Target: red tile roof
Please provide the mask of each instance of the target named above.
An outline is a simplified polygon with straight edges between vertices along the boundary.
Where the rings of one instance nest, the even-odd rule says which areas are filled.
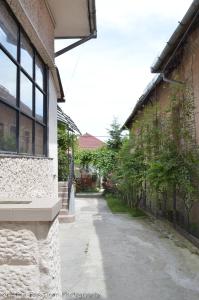
[[[83,135],[79,137],[78,141],[79,147],[80,149],[85,150],[95,150],[100,148],[104,146],[106,144],[97,138],[87,133]]]

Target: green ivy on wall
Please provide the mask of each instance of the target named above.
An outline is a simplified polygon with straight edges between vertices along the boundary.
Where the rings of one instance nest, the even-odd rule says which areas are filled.
[[[199,178],[199,154],[198,147],[196,143],[194,105],[194,97],[192,90],[189,86],[177,85],[171,88],[170,95],[169,107],[163,111],[158,107],[158,99],[151,104],[149,104],[140,112],[139,117],[133,124],[133,129],[129,138],[124,144],[118,155],[117,169],[114,175],[114,179],[120,193],[125,201],[131,206],[138,207],[142,200],[142,205],[146,206],[146,201],[152,210],[156,211],[160,211],[165,215],[172,211],[172,216],[174,223],[176,220],[177,206],[182,206],[185,213],[186,222],[188,229],[190,224],[189,218],[191,210],[195,202],[198,202],[199,196],[199,190],[198,186]]]

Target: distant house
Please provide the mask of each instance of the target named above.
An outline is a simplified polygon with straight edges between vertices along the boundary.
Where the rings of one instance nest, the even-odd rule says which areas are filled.
[[[79,149],[84,150],[95,150],[100,148],[104,146],[105,144],[104,142],[92,135],[88,133],[85,133],[85,134],[79,137],[78,142]]]
[[[82,191],[94,190],[98,186],[100,185],[101,179],[101,178],[96,169],[96,168],[89,164],[85,166],[76,166],[77,189],[77,191],[81,190]],[[92,151],[102,148],[105,144],[104,142],[92,135],[88,133],[86,133],[78,138],[78,146],[79,150]]]

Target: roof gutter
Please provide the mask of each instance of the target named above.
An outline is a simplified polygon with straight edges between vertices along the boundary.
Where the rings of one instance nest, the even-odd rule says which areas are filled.
[[[180,47],[182,43],[185,39],[187,35],[199,14],[199,0],[194,0],[181,22],[179,22],[179,24],[177,28],[169,40],[166,46],[159,57],[155,63],[151,68],[151,72],[154,73],[163,73],[166,69]]]
[[[64,103],[65,101],[65,97],[63,88],[60,75],[59,70],[56,66],[56,68],[57,75],[59,86],[60,92],[60,96],[57,100],[58,103]]]
[[[159,75],[153,79],[143,95],[140,97],[135,106],[132,112],[124,124],[121,128],[121,130],[124,130],[129,129],[130,125],[131,124],[132,124],[134,117],[137,115],[138,111],[142,109],[150,100],[148,97],[150,94],[154,89],[163,79],[163,77],[161,73],[160,75]],[[165,79],[166,81],[166,78]]]
[[[97,36],[97,32],[96,15],[96,11],[95,0],[87,0],[88,6],[89,23],[90,27],[90,33],[93,34],[93,38],[96,38]]]
[[[57,94],[57,102],[61,103],[65,102],[65,97],[62,84],[58,68],[57,68],[55,64],[53,67],[54,68],[50,68],[52,75],[55,85]]]

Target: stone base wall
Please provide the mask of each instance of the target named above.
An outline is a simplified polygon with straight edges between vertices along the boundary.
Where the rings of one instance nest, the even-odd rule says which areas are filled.
[[[0,300],[11,299],[46,299],[61,300],[62,298],[61,292],[60,271],[59,235],[59,226],[58,217],[52,222],[0,222]]]
[[[53,167],[53,160],[47,158],[25,157],[3,156],[3,154],[0,158],[0,198],[15,199],[26,199],[43,198],[48,197],[48,199],[54,199],[58,202],[58,188],[57,177],[54,176]]]

